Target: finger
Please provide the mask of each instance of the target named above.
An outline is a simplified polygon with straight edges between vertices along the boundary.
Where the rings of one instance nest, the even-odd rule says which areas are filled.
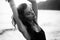
[[[5,0],[9,2],[12,0]]]
[[[4,0],[7,1],[9,0]]]

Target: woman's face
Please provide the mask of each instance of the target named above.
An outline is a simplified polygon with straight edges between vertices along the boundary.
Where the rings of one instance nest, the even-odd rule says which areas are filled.
[[[34,11],[31,9],[33,8],[27,7],[24,12],[25,17],[31,20],[34,19],[35,15]]]

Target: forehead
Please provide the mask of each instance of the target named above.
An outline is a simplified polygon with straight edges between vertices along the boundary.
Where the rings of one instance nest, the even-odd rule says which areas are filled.
[[[27,4],[27,8],[23,11],[26,12],[27,12],[31,10],[32,9],[32,5],[30,3],[28,6]]]

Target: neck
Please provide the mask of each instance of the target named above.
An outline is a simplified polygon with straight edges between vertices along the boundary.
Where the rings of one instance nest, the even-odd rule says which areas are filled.
[[[35,23],[34,24],[33,20],[31,20],[27,22],[30,23],[33,27]]]
[[[36,24],[33,20],[28,22],[32,25],[33,30],[37,32],[41,31],[41,29],[37,24],[37,22]]]

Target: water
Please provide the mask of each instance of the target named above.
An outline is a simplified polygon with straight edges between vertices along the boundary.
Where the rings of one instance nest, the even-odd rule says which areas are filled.
[[[59,19],[60,15],[60,11],[54,10],[39,10],[38,13],[38,23],[44,30],[45,31],[47,40],[60,40],[60,17]]]

